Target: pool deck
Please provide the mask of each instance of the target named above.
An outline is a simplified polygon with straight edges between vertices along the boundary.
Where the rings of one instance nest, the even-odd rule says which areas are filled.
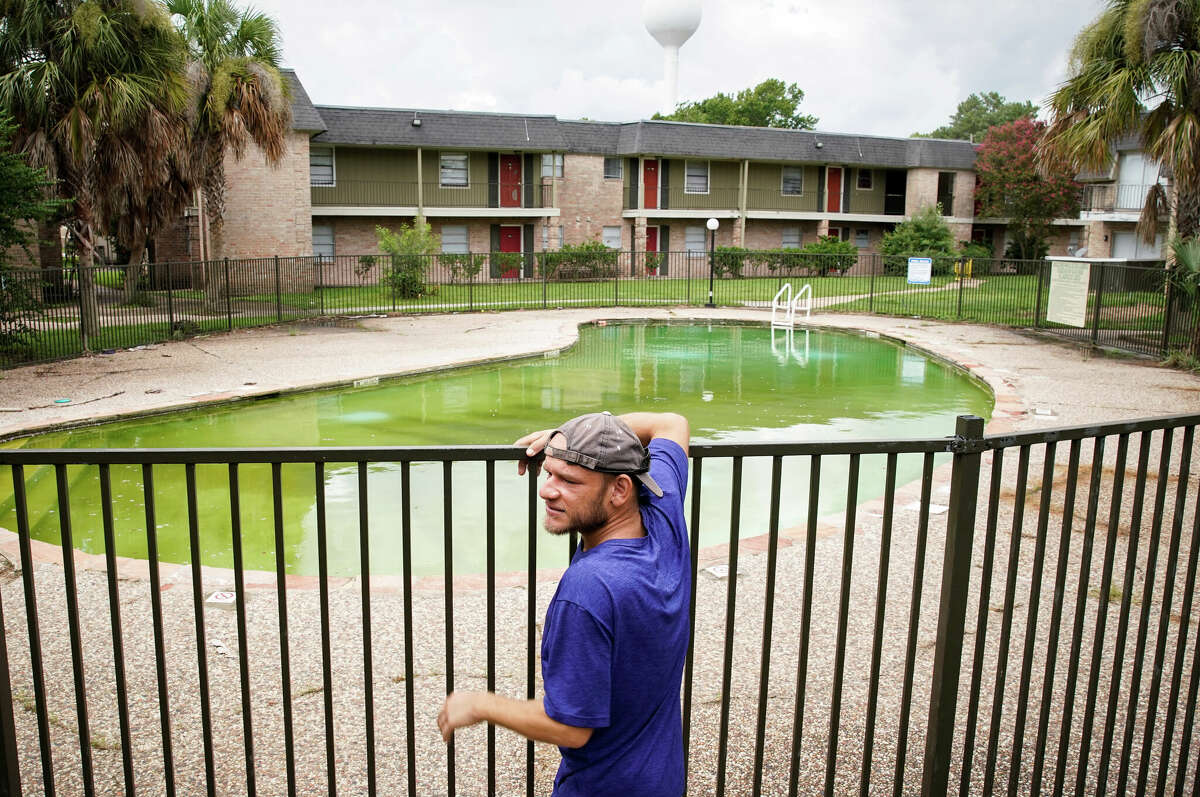
[[[603,309],[353,319],[334,325],[298,324],[205,337],[9,371],[0,377],[0,408],[21,410],[0,414],[0,436],[136,413],[538,353],[572,345],[580,323],[605,319],[769,320],[763,310],[607,308]],[[987,431],[1002,433],[1200,410],[1200,377],[1139,360],[1107,356],[1004,329],[886,317],[822,315],[812,325],[885,334],[962,364],[993,387],[998,401]],[[446,793],[445,750],[433,722],[445,688],[444,603],[438,589],[412,595],[417,640],[411,682],[404,671],[403,594],[386,588],[372,598],[377,763],[382,793],[401,793],[406,773],[405,692],[414,689],[419,794]],[[352,578],[329,586],[339,788],[344,794],[365,792],[361,581]],[[204,780],[192,587],[185,567],[162,590],[177,782],[182,794],[199,792]],[[728,793],[748,793],[752,772],[766,558],[745,542],[739,568],[729,744]],[[301,589],[287,592],[297,759],[301,794],[326,794],[319,591]],[[81,793],[63,567],[50,556],[34,567],[58,786],[62,793]],[[143,571],[125,561],[118,584],[134,726],[135,769],[140,793],[162,793],[149,592]],[[98,791],[117,794],[121,782],[106,578],[101,568],[83,568],[78,577]],[[246,599],[259,792],[281,793],[284,783],[276,592],[255,589]],[[246,793],[235,612],[205,609],[206,657],[210,674],[218,793]],[[726,580],[704,571],[699,574],[691,793],[710,793],[704,774],[715,771]],[[838,609],[836,589],[816,589],[800,771],[801,794],[822,789]],[[878,714],[882,728],[900,711],[904,647],[917,521],[909,484],[898,494]],[[780,602],[775,615],[763,794],[786,794],[800,616],[795,600]],[[21,770],[27,794],[40,789],[24,598],[17,559],[0,577],[17,712]],[[918,790],[934,632],[945,514],[931,517],[924,583],[926,607],[919,617],[905,792]],[[531,598],[540,619],[554,588],[552,573],[531,595],[523,585],[502,583],[496,594],[497,691],[514,696],[525,695],[525,612]],[[836,792],[857,791],[871,623],[850,624]],[[484,689],[484,591],[467,589],[454,593],[454,670],[458,689]],[[878,575],[879,517],[875,501],[859,507],[850,610],[869,612]],[[485,732],[478,726],[457,734],[458,793],[482,793]],[[524,792],[524,742],[503,730],[496,734],[498,794]],[[815,584],[840,584],[842,535],[829,533],[817,540]],[[800,540],[779,551],[777,593],[795,596],[803,579],[805,547]],[[889,782],[899,747],[894,733],[881,731],[874,744],[874,787]],[[539,793],[548,793],[559,754],[547,745],[537,745],[535,775]],[[1011,739],[1000,737],[998,777],[1007,778]],[[1032,544],[1022,548],[1020,589],[1027,591]],[[934,502],[943,501],[946,479],[940,467],[934,481]],[[1013,512],[1006,499],[1000,528],[1011,528]],[[204,591],[224,585],[204,570]],[[1053,729],[1063,708],[1056,697],[1049,718]],[[1013,455],[1005,461],[1005,485],[1013,483]],[[983,778],[977,749],[974,786]],[[986,655],[994,657],[995,633],[989,635]],[[1041,694],[1037,672],[1030,693]],[[1026,757],[1035,741],[1026,734]]]

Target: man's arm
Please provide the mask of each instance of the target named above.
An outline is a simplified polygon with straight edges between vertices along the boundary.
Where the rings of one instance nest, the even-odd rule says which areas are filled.
[[[618,416],[631,428],[645,447],[653,438],[667,438],[680,445],[686,455],[689,449],[690,431],[688,420],[684,416],[674,413],[634,412]]]
[[[516,700],[487,692],[453,692],[446,699],[437,721],[444,740],[449,741],[455,729],[484,721],[510,729],[532,740],[551,743],[562,747],[575,748],[582,747],[590,739],[593,729],[566,725],[551,718],[546,714],[542,700]]]
[[[690,429],[688,421],[684,416],[674,413],[661,413],[635,412],[617,416],[628,425],[644,446],[656,437],[670,439],[680,445],[685,455],[689,452]],[[528,465],[532,464],[540,469],[540,455],[548,443],[552,430],[541,430],[524,435],[513,444],[526,447],[525,457],[518,462],[518,475],[524,475]]]

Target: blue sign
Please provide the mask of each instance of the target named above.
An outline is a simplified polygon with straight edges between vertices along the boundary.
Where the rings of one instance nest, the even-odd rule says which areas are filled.
[[[931,284],[932,269],[932,258],[926,257],[910,257],[908,260],[907,283],[912,284],[928,285]]]

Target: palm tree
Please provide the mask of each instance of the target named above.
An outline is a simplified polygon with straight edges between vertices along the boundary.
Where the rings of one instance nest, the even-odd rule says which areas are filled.
[[[1078,170],[1107,168],[1112,158],[1111,145],[1115,140],[1131,134],[1139,135],[1148,154],[1170,169],[1175,187],[1173,222],[1181,236],[1190,237],[1200,231],[1200,69],[1200,3],[1193,0],[1108,0],[1106,9],[1079,33],[1073,48],[1068,78],[1051,98],[1052,120],[1038,152],[1044,164],[1056,163]],[[1139,230],[1149,243],[1154,240],[1158,217],[1166,205],[1165,192],[1157,185],[1149,191]]]
[[[224,158],[227,150],[240,160],[251,141],[263,152],[268,163],[277,164],[285,153],[291,117],[287,88],[277,68],[281,55],[278,27],[272,18],[248,8],[239,10],[230,0],[167,0],[167,7],[188,44],[192,62],[189,68],[198,92],[198,110],[193,145],[199,161],[206,212],[218,237],[224,216]]]
[[[60,197],[70,200],[69,223],[79,248],[80,329],[85,349],[99,331],[99,316],[92,267],[97,237],[106,231],[105,198],[124,187],[144,183],[143,164],[167,157],[186,105],[185,50],[162,5],[142,0],[0,0],[0,108],[8,112],[18,124],[14,144],[36,168],[44,168]]]

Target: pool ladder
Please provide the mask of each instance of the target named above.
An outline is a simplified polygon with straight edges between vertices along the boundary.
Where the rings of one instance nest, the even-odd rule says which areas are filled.
[[[811,318],[812,300],[811,284],[805,284],[793,295],[793,288],[791,283],[785,283],[779,290],[771,302],[771,328],[778,328],[793,329],[795,325],[795,318],[798,310],[803,309],[807,320]]]

